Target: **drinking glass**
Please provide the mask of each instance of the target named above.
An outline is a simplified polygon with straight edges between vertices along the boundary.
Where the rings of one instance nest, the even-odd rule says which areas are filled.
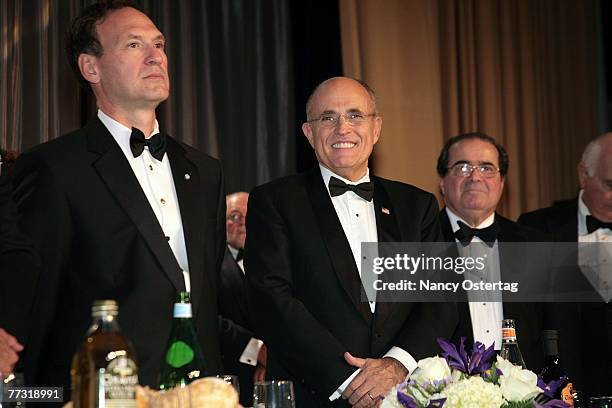
[[[589,408],[612,408],[612,397],[610,396],[602,396],[600,397],[593,397],[589,398]]]
[[[295,408],[295,399],[293,385],[292,381],[266,381],[254,383],[253,408]]]
[[[15,373],[4,376],[0,375],[0,408],[10,408],[17,407],[22,408],[26,407],[25,402],[1,402],[4,400],[3,396],[6,395],[8,387],[24,387],[24,377],[22,373]]]

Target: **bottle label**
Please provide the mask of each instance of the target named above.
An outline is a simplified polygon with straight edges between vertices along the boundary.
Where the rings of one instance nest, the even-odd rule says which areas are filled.
[[[570,381],[570,383],[568,383],[562,388],[561,393],[561,400],[565,403],[572,407],[574,406],[573,395],[573,385]]]
[[[166,354],[166,361],[170,366],[174,368],[178,368],[188,364],[193,360],[195,355],[194,351],[188,344],[184,342],[179,340],[174,342],[169,348]]]
[[[110,408],[119,407],[136,408],[136,386],[138,383],[137,368],[134,361],[126,356],[120,355],[110,361],[106,368],[100,368],[98,371],[98,391],[97,396],[98,406]]]
[[[174,306],[174,310],[173,314],[174,318],[191,318],[192,316],[192,311],[191,304],[189,303],[175,303]]]
[[[502,339],[505,340],[516,341],[516,337],[515,328],[502,328]]]

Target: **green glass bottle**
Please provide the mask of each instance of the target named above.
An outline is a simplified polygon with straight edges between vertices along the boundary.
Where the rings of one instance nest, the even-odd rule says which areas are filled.
[[[161,368],[158,388],[161,390],[167,390],[178,386],[183,387],[195,380],[204,376],[204,360],[200,344],[195,331],[192,320],[192,309],[188,292],[179,292],[177,301],[174,305],[174,316],[172,329]]]

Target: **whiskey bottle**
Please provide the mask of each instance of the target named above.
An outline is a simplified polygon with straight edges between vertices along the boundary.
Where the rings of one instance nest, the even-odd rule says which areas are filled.
[[[160,372],[159,385],[159,390],[167,390],[174,387],[183,387],[195,380],[204,376],[204,360],[201,348],[192,320],[192,309],[188,292],[179,292],[177,301],[174,305],[173,320],[173,326]]]
[[[121,331],[117,321],[118,311],[118,306],[115,300],[98,300],[93,303],[92,310],[92,324],[87,333],[87,337],[73,358],[71,370],[72,386],[72,396],[74,408],[107,407],[105,408],[122,407],[128,408],[136,406],[136,386],[138,382],[138,371],[135,354],[130,343]]]

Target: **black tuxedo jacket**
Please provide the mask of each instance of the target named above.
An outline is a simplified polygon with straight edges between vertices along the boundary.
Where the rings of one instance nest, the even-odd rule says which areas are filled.
[[[231,255],[230,251],[226,248],[218,282],[219,312],[225,319],[220,319],[221,335],[220,341],[223,366],[226,373],[238,375],[240,388],[240,399],[243,406],[252,406],[254,366],[242,363],[239,360],[250,339],[254,337],[252,319],[247,297],[245,275],[238,264]],[[228,319],[234,324],[229,324]]]
[[[296,385],[297,405],[301,407],[330,406],[329,397],[356,369],[345,362],[342,354],[347,351],[356,356],[380,359],[392,346],[399,346],[418,359],[438,354],[439,348],[435,340],[439,336],[449,338],[457,323],[456,304],[432,303],[377,303],[375,314],[371,313],[368,303],[361,300],[362,285],[349,244],[317,167],[305,173],[277,180],[254,189],[249,198],[247,222],[246,273],[256,330],[268,347],[269,360],[267,374],[271,378],[293,380]],[[433,195],[408,185],[372,176],[378,240],[382,242],[414,242],[440,240],[437,213],[437,203]],[[336,405],[347,405],[341,399]]]
[[[91,303],[97,299],[117,299],[119,306],[119,322],[125,335],[132,341],[138,359],[140,383],[155,386],[171,328],[173,304],[177,291],[185,288],[182,273],[157,219],[124,154],[104,125],[96,117],[83,128],[32,149],[17,160],[15,170],[15,193],[21,228],[29,235],[40,254],[43,265],[31,322],[32,333],[25,355],[25,373],[28,384],[68,386],[71,359],[82,341],[89,326]],[[167,151],[179,203],[191,277],[193,320],[202,345],[207,372],[218,373],[221,367],[217,329],[216,275],[221,263],[225,246],[225,200],[219,162],[168,137]]]
[[[16,210],[12,197],[11,180],[7,171],[0,173],[0,327],[16,337],[22,344],[26,344],[28,335],[28,321],[35,289],[37,282],[40,263],[31,243],[24,234],[20,232],[17,226]]]
[[[607,395],[612,393],[612,307],[602,302],[587,302],[583,303],[559,303],[551,304],[547,317],[560,332],[560,338],[559,351],[562,362],[575,383],[575,388],[583,390],[589,395]],[[578,242],[578,198],[575,199],[557,202],[553,206],[526,213],[519,217],[518,222],[541,230],[551,234],[557,242]]]
[[[503,302],[503,314],[505,319],[515,319],[518,342],[526,364],[529,369],[537,373],[544,367],[544,354],[541,333],[546,328],[544,322],[544,313],[542,304],[518,302]],[[498,242],[543,242],[547,240],[546,236],[538,231],[525,227],[496,214],[495,218],[500,227]],[[468,303],[461,303],[459,307],[461,317],[457,337],[466,336],[470,345],[473,341],[473,331],[471,318]],[[455,242],[455,237],[445,208],[440,213],[440,222],[443,235],[447,242]],[[504,257],[504,250],[503,245],[500,249],[501,275],[503,280],[505,275],[507,280],[512,280],[507,277],[509,271],[504,271],[504,265],[508,266],[508,256]],[[516,275],[516,268],[512,271]]]

